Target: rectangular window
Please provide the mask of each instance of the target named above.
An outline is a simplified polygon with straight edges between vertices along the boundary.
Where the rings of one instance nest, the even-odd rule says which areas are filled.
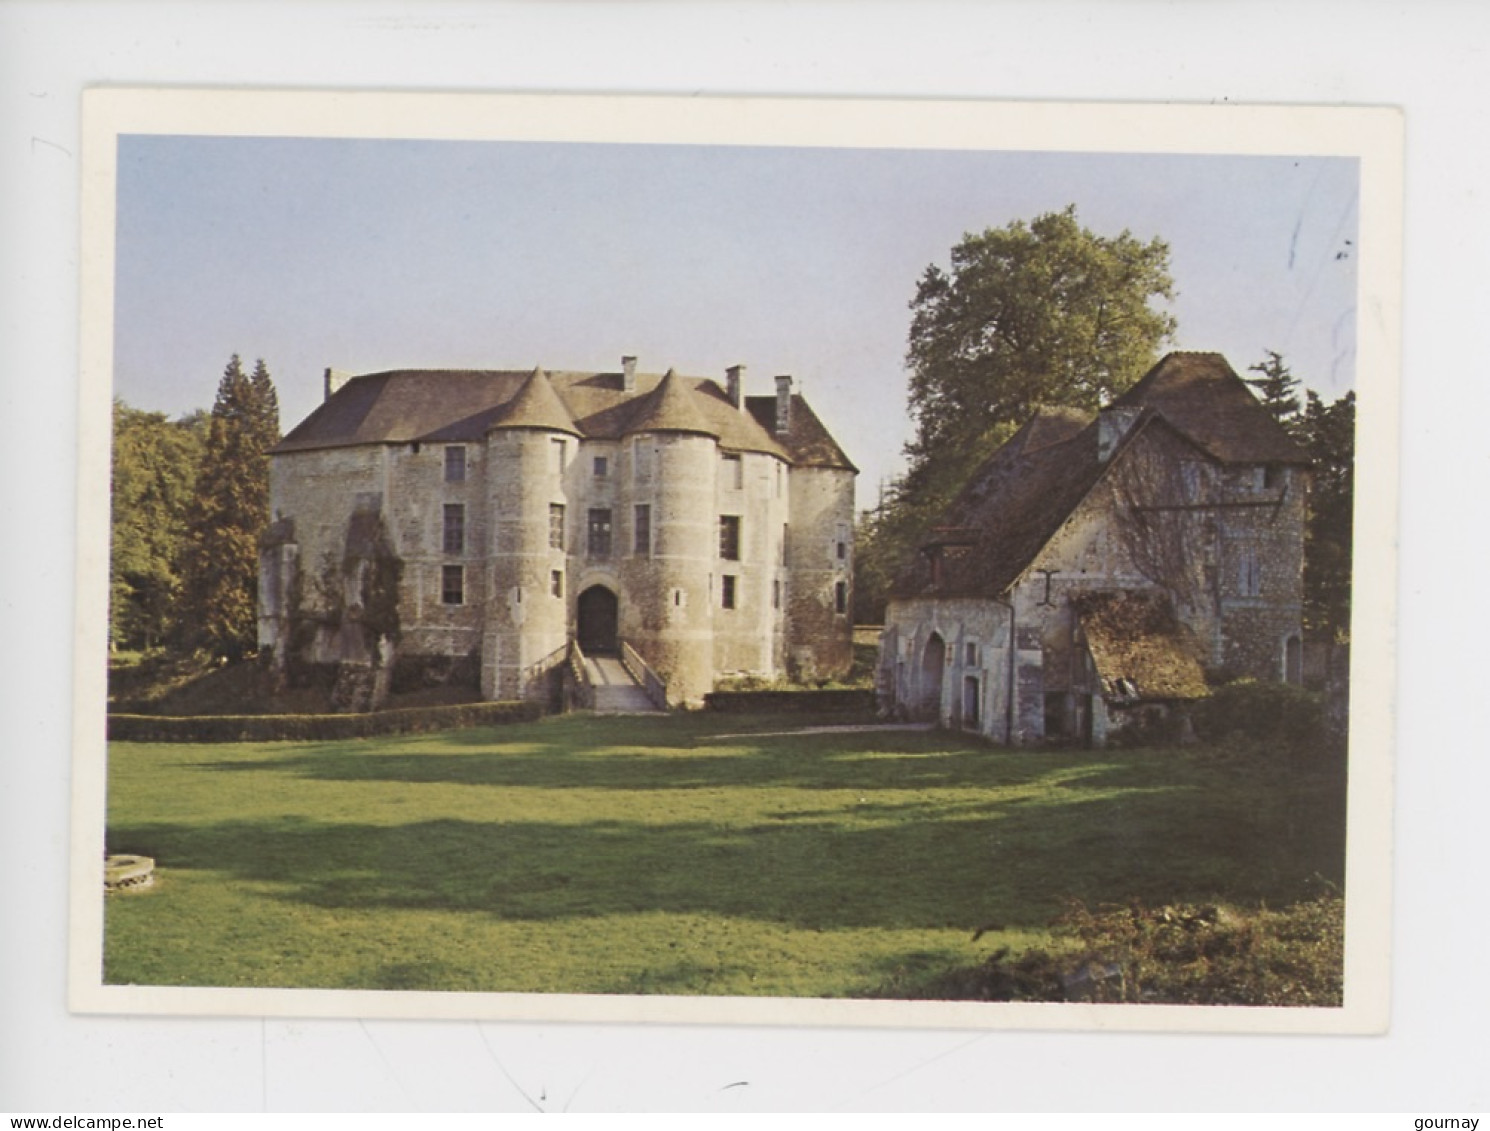
[[[608,476],[608,457],[602,456],[596,456],[593,460],[593,475],[597,478],[604,478]]]
[[[557,598],[563,598],[563,571],[557,570],[551,571],[551,595]]]
[[[838,541],[836,544],[836,556],[839,561],[844,561],[847,557],[847,547],[845,541]]]
[[[848,605],[848,588],[846,582],[840,581],[835,584],[835,611],[839,614],[846,614]]]
[[[634,510],[634,555],[645,557],[651,554],[651,509],[649,504],[636,504]]]
[[[740,560],[740,528],[741,520],[739,516],[726,515],[720,517],[719,550],[721,560],[736,561]]]
[[[775,494],[778,499],[783,496],[783,486],[784,474],[783,465],[779,462],[775,462]]]
[[[553,470],[560,475],[564,472],[567,461],[567,441],[562,438],[551,438],[551,451]]]
[[[564,527],[565,523],[565,506],[561,504],[549,504],[549,544],[551,548],[561,550],[565,548]]]
[[[447,565],[442,568],[442,603],[448,605],[462,605],[464,601],[464,567],[457,565]]]
[[[773,609],[779,610],[781,607],[781,583],[778,578],[773,581],[772,595],[773,601]]]
[[[1256,549],[1252,546],[1241,546],[1239,550],[1239,563],[1238,576],[1239,592],[1241,596],[1252,597],[1259,596],[1261,588],[1261,571]]]
[[[721,579],[721,605],[723,609],[736,609],[736,577],[732,575],[723,575]]]
[[[607,558],[611,555],[612,541],[612,511],[607,508],[593,508],[588,511],[587,542],[588,555],[593,558]]]
[[[443,549],[445,554],[454,555],[464,554],[465,545],[465,508],[463,504],[445,504],[443,510]]]
[[[966,655],[965,664],[969,667],[974,667],[978,666],[979,660],[979,647],[977,643],[966,643]]]
[[[464,446],[447,446],[445,450],[445,482],[463,482],[466,478],[466,450]]]
[[[651,450],[643,439],[633,440],[632,455],[633,477],[634,481],[640,481],[650,473]]]
[[[782,529],[781,552],[781,565],[788,565],[789,524],[783,524]]]
[[[737,453],[724,453],[722,457],[722,482],[725,489],[743,489],[743,460],[741,455]]]

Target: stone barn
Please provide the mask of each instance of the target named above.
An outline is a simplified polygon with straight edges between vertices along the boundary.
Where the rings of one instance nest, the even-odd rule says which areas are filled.
[[[348,377],[327,370],[324,402],[271,452],[271,527],[261,549],[259,641],[278,663],[337,667],[352,706],[381,700],[387,680],[470,682],[488,699],[539,698],[576,643],[584,654],[624,654],[651,667],[671,702],[699,702],[722,674],[832,676],[850,667],[855,468],[786,375],[776,378],[773,395],[745,396],[743,367],[729,368],[724,380],[640,373],[630,356],[613,372],[403,370]]]
[[[1052,740],[1101,745],[1116,731],[1174,718],[1175,709],[1206,695],[1209,680],[1240,677],[1296,682],[1302,679],[1303,552],[1308,473],[1304,454],[1219,353],[1172,353],[1122,396],[1095,414],[1066,409],[1039,411],[977,470],[894,583],[878,658],[877,691],[885,708],[1017,745]]]

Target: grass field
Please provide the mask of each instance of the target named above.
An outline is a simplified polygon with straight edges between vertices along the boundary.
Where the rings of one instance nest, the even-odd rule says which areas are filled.
[[[154,856],[160,876],[155,888],[106,899],[105,981],[133,984],[802,996],[902,996],[996,950],[1050,945],[1049,922],[1075,897],[1094,907],[1127,900],[1287,906],[1319,878],[1338,884],[1343,872],[1343,816],[1336,791],[1306,774],[1286,782],[1269,763],[1210,749],[1008,752],[937,732],[777,735],[805,720],[690,714],[664,720],[570,716],[522,726],[342,743],[187,746],[116,743],[110,746],[108,850]]]

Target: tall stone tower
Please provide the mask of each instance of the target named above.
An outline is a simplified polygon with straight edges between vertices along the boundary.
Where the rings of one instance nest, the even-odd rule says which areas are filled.
[[[487,698],[516,699],[532,695],[530,674],[540,662],[567,643],[568,608],[566,551],[571,529],[566,484],[577,458],[579,431],[542,368],[535,368],[519,391],[492,423],[487,432],[487,505],[490,527],[494,531],[482,653],[482,691]]]

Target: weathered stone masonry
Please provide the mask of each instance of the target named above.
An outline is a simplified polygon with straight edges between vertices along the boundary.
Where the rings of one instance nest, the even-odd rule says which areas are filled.
[[[887,614],[877,679],[881,704],[898,712],[976,731],[1001,742],[1026,743],[1055,738],[1101,745],[1113,731],[1154,720],[1172,707],[1206,695],[1208,679],[1301,680],[1302,550],[1309,474],[1301,452],[1218,354],[1171,354],[1130,391],[1096,416],[1065,410],[1040,412],[980,468],[897,581]]]
[[[640,374],[629,357],[617,373],[397,371],[347,379],[328,372],[326,400],[272,454],[271,491],[275,523],[261,556],[260,643],[280,660],[353,666],[388,661],[389,642],[368,641],[361,627],[350,547],[356,515],[376,517],[399,567],[396,650],[400,666],[477,673],[482,695],[495,699],[539,697],[572,639],[601,652],[627,643],[666,680],[674,701],[699,701],[721,673],[834,675],[846,670],[851,658],[853,467],[786,376],[777,379],[774,396],[744,397],[742,368],[730,369],[723,387],[709,380]],[[327,600],[328,578],[337,573],[349,599]]]

